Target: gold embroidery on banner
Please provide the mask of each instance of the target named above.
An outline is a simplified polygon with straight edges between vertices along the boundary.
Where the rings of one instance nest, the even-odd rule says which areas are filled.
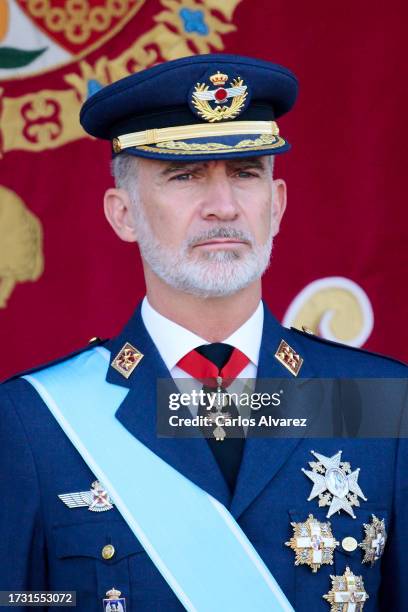
[[[0,185],[0,308],[5,308],[8,300],[16,284],[29,281],[35,281],[41,276],[44,266],[42,247],[42,226],[37,217],[28,209],[23,201],[15,192]]]
[[[3,41],[7,34],[9,30],[10,22],[10,11],[9,4],[8,0],[0,0],[0,41]]]
[[[73,108],[77,117],[81,105],[73,89],[59,92],[50,90],[43,91],[26,95],[19,98],[4,98],[2,102],[3,153],[15,150],[41,151],[45,149],[52,149],[72,141],[83,137],[84,133],[78,121],[72,118]]]
[[[111,59],[106,56],[99,57],[93,65],[83,60],[73,66],[73,71],[62,75],[67,89],[45,90],[32,92],[20,97],[7,97],[4,93],[1,102],[0,140],[3,154],[15,150],[39,152],[48,149],[53,149],[75,140],[89,137],[83,130],[78,121],[78,115],[82,102],[87,98],[88,82],[93,79],[105,85],[155,64],[163,59],[168,60],[193,54],[190,44],[195,38],[181,31],[183,25],[176,32],[172,30],[170,22],[164,18],[162,12],[154,18],[158,23],[147,32],[143,33],[133,44],[116,57]],[[207,36],[194,35],[200,40],[200,45],[192,45],[199,52],[208,52],[212,47],[223,49],[222,38],[218,35],[236,29],[234,25],[228,24],[213,16],[210,11],[215,8],[213,0],[205,0],[200,4],[192,2],[183,4],[172,0],[172,7],[194,6],[205,12],[205,18],[210,30]],[[226,0],[225,5],[216,7],[218,11],[229,19],[236,7],[242,0]],[[38,0],[37,11],[42,12],[49,0]],[[97,42],[85,51],[82,57],[96,48],[103,43]],[[132,13],[129,19],[144,2],[139,1],[138,5],[128,10]],[[111,11],[122,10],[111,6],[118,6],[115,0],[114,4],[109,4]],[[82,0],[78,0],[77,7],[83,7]],[[128,6],[131,0],[123,0]],[[165,0],[161,3],[167,7]]]
[[[62,131],[62,127],[60,119],[60,106],[57,101],[39,96],[30,102],[28,102],[21,107],[21,114],[25,121],[24,134],[27,140],[35,143],[41,140],[49,139],[50,141],[54,140],[60,136]]]
[[[31,72],[24,73],[24,79],[25,79],[47,73],[52,69],[54,71],[61,69],[68,64],[72,65],[74,61],[79,61],[89,55],[102,46],[110,39],[117,35],[136,14],[144,4],[146,0],[133,0],[137,2],[128,11],[124,17],[94,42],[79,52],[74,54],[67,60],[57,63],[50,68],[49,67]],[[19,80],[23,77],[19,73],[10,75],[7,80]]]
[[[214,2],[214,0],[204,0],[204,2],[198,2],[195,0],[161,0],[161,3],[166,9],[154,17],[156,22],[165,24],[169,27],[169,31],[176,30],[178,38],[189,51],[185,55],[192,55],[190,45],[200,54],[210,53],[211,48],[221,51],[224,47],[221,35],[234,31],[237,28],[231,24],[223,22],[212,13],[212,9],[222,13],[230,22],[234,10],[241,0],[226,0]],[[207,25],[208,33],[186,32],[181,14],[182,9],[186,9],[203,15],[203,22]],[[179,56],[179,46],[178,44],[172,57],[166,57],[166,59],[174,59]]]
[[[123,16],[133,8],[134,0],[105,0],[103,5],[91,7],[89,0],[68,0],[61,6],[55,7],[50,0],[27,0],[26,7],[29,14],[33,17],[43,20],[48,31],[63,34],[67,41],[72,44],[84,44],[94,32],[103,32],[108,30],[113,20]]]
[[[303,326],[307,326],[313,333],[335,341],[358,346],[362,346],[369,336],[372,328],[372,307],[368,296],[364,293],[362,288],[349,279],[340,277],[328,277],[313,281],[301,290],[293,300],[285,316],[285,325],[295,327],[299,329]]]

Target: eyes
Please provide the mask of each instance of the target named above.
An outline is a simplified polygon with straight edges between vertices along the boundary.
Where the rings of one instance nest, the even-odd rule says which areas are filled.
[[[185,182],[190,181],[194,179],[199,179],[203,177],[205,173],[199,172],[179,172],[170,177],[170,181]],[[261,173],[260,170],[256,169],[247,170],[243,169],[237,169],[230,173],[234,177],[240,179],[248,179],[255,178],[259,177]]]
[[[188,181],[193,179],[193,174],[191,173],[184,173],[180,174],[177,174],[170,178],[171,181]]]

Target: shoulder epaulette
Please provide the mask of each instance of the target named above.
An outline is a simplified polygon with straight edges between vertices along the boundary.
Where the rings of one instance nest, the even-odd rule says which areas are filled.
[[[316,335],[310,330],[306,328],[302,330],[298,329],[294,327],[291,327],[291,330],[307,338],[316,342],[341,348],[376,357],[390,361],[406,367],[408,367],[408,364],[402,361],[387,355],[370,351],[366,349],[361,348],[352,346],[323,338]]]
[[[86,351],[106,343],[109,339],[102,339],[98,337],[91,338],[86,346],[67,354],[62,357],[56,359],[44,364],[39,365],[24,371],[17,373],[6,379],[0,382],[2,384],[19,378],[26,375],[34,373],[62,362],[67,361],[72,358]]]

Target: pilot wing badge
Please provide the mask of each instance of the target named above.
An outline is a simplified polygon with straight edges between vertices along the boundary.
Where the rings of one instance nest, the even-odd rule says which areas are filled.
[[[208,76],[207,82],[197,83],[191,95],[190,104],[193,111],[201,118],[211,123],[224,120],[233,120],[245,110],[248,104],[248,87],[244,84],[244,80],[238,76],[234,78],[228,83],[229,75],[218,72]]]
[[[113,509],[113,503],[107,491],[99,481],[94,481],[91,486],[91,489],[87,491],[68,493],[58,495],[59,499],[67,506],[71,508],[88,507],[88,510],[95,512],[101,512]]]

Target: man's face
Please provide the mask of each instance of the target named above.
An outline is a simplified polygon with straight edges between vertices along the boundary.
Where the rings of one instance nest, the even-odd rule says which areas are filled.
[[[134,220],[137,237],[143,259],[162,280],[179,289],[201,296],[218,296],[232,294],[260,277],[268,265],[273,237],[279,226],[280,212],[276,210],[276,196],[277,186],[273,180],[270,159],[265,156],[240,160],[227,160],[189,163],[183,162],[163,162],[155,160],[139,159],[137,163],[137,190],[132,194]]]

